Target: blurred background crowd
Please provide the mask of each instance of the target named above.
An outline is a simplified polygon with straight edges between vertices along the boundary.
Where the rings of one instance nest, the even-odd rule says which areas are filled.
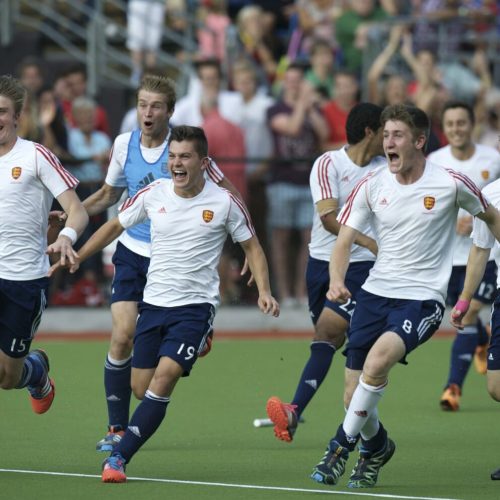
[[[460,99],[474,106],[476,117],[474,140],[498,148],[500,129],[500,3],[495,0],[228,0],[86,0],[81,2],[1,0],[2,16],[0,23],[0,72],[17,75],[30,93],[19,126],[19,136],[47,145],[81,182],[77,192],[83,200],[103,184],[114,136],[137,127],[134,91],[146,71],[170,75],[177,84],[178,99],[170,124],[203,126],[209,141],[210,154],[246,200],[259,236],[269,258],[274,292],[286,308],[306,304],[305,269],[314,207],[309,188],[309,175],[314,159],[323,152],[345,145],[345,122],[350,109],[361,100],[381,104],[412,103],[427,112],[433,123],[428,153],[446,144],[440,123],[442,105],[449,99]],[[76,276],[57,275],[51,284],[51,305],[106,305],[112,272],[110,248],[86,262]],[[243,255],[229,242],[220,265],[222,304],[244,304],[254,300],[254,290],[246,287],[247,278],[239,276]],[[92,217],[86,238],[106,220],[101,216]]]

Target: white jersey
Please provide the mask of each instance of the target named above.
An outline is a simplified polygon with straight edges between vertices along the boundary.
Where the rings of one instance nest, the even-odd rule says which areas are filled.
[[[202,192],[193,198],[184,198],[175,194],[173,181],[166,179],[161,179],[146,187],[122,205],[118,217],[122,226],[127,228],[144,221],[148,217],[151,221],[151,258],[144,295],[144,301],[157,306],[168,307],[207,302],[217,306],[219,302],[219,284],[218,265],[223,246],[229,233],[234,241],[241,242],[250,239],[255,233],[248,214],[240,201],[227,191],[218,187],[213,182],[206,182]]]
[[[387,163],[385,157],[375,157],[370,163],[363,167],[357,165],[348,157],[345,146],[339,150],[327,152],[317,158],[312,168],[310,176],[310,186],[314,205],[323,200],[336,199],[340,211],[352,190],[361,178],[372,170]],[[315,210],[311,235],[311,241],[309,245],[309,252],[312,258],[330,262],[332,248],[337,236],[326,230],[322,223],[317,210]],[[365,248],[353,244],[350,262],[371,261],[375,260],[375,255]],[[370,237],[374,237],[373,232],[368,224],[362,232]]]
[[[78,184],[78,180],[64,168],[54,154],[43,146],[24,139],[18,138],[13,148],[6,154],[0,157],[0,278],[9,280],[22,281],[37,279],[46,276],[49,268],[49,261],[46,254],[48,218],[53,199],[69,189],[75,188]]]
[[[448,145],[430,154],[428,159],[446,168],[450,168],[467,176],[481,189],[488,184],[496,179],[500,178],[500,153],[496,150],[490,147],[479,144],[475,144],[475,151],[472,157],[466,160],[459,160],[453,156],[450,145]],[[472,241],[470,237],[456,234],[455,238],[453,262],[453,266],[466,266]],[[462,208],[458,213],[458,217],[463,217],[468,215]]]
[[[422,176],[417,182],[407,185],[401,185],[387,167],[378,168],[360,181],[338,217],[338,221],[360,231],[371,221],[379,248],[375,263],[363,288],[369,292],[383,297],[418,300],[436,300],[444,304],[452,265],[453,243],[458,207],[464,208],[472,215],[484,212],[487,207],[487,202],[472,181],[463,175],[428,162]]]
[[[490,256],[490,260],[494,259],[498,268],[500,269],[500,259],[499,244],[489,229],[486,223],[480,219],[474,217],[473,230],[471,237],[473,242],[477,247],[484,248],[489,248],[493,249]],[[500,179],[487,185],[482,191],[483,194],[491,204],[500,210]],[[500,273],[497,276],[497,287],[500,287]]]
[[[139,179],[143,186],[157,180],[160,176],[169,178],[170,175],[166,167],[168,158],[168,136],[162,144],[153,148],[144,147],[140,142],[140,154],[142,157],[142,162],[134,163],[133,168],[134,172],[130,171],[129,177],[135,176],[135,179],[127,178],[125,167],[129,151],[129,145],[133,131],[118,135],[114,142],[105,183],[114,187],[124,188],[129,190],[129,196],[133,196],[137,191],[130,192],[131,185],[138,184],[137,180]],[[133,252],[145,257],[150,257],[151,253],[150,242],[140,240],[125,232],[120,236],[119,240],[123,245]],[[217,183],[221,182],[225,175],[212,160],[209,166],[205,171],[205,178]],[[164,161],[165,167],[158,171],[158,167],[155,171],[151,166],[157,163],[162,155],[165,155]]]

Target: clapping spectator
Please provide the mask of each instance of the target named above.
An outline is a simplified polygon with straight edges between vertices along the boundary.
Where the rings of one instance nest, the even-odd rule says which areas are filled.
[[[221,64],[225,62],[226,54],[226,32],[231,24],[231,20],[227,13],[226,0],[202,0],[197,12],[199,26],[197,32],[197,36],[199,49],[199,53],[202,58],[216,58]]]
[[[327,124],[319,107],[316,102],[316,96],[310,84],[304,80],[304,70],[301,65],[292,63],[288,67],[283,78],[283,89],[281,97],[268,111],[268,119],[274,142],[274,157],[270,174],[270,182],[268,186],[269,222],[271,233],[273,271],[282,306],[287,307],[306,302],[305,272],[308,255],[308,245],[312,223],[313,207],[309,184],[309,177],[313,161],[320,151],[321,143],[326,140],[328,131]],[[295,262],[290,262],[293,253],[292,236],[293,231],[299,232],[300,241],[295,257]]]
[[[265,17],[264,12],[258,5],[247,5],[241,9],[238,13],[236,21],[236,30],[232,29],[228,34],[227,45],[227,49],[228,65],[230,70],[236,62],[244,60],[253,65],[258,76],[259,86],[264,89],[268,89],[275,79],[277,67],[277,60],[268,42],[267,35],[265,31]]]
[[[378,6],[376,0],[348,0],[347,7],[335,23],[336,37],[342,52],[342,63],[344,67],[356,74],[361,74],[363,51],[367,46],[368,42],[368,33],[372,24],[387,19],[387,13],[382,7]]]
[[[333,48],[331,42],[325,39],[317,39],[312,42],[310,50],[310,63],[311,67],[306,72],[305,78],[312,86],[316,88],[320,87],[326,90],[329,97],[333,99],[334,87],[334,71],[335,57]]]

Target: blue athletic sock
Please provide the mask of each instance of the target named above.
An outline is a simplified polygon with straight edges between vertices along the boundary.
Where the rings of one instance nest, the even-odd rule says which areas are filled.
[[[131,358],[127,359],[124,363],[118,364],[110,360],[108,355],[105,362],[104,377],[104,382],[106,398],[108,410],[109,425],[115,427],[119,426],[123,429],[127,428],[129,417],[129,412],[131,396]]]
[[[328,373],[334,355],[336,350],[334,346],[330,343],[325,341],[313,341],[310,346],[311,353],[302,373],[292,403],[297,406],[296,412],[299,417],[313,397]]]
[[[141,446],[149,439],[159,427],[165,416],[168,404],[170,400],[168,397],[160,397],[155,395],[148,390],[143,399],[136,409],[132,417],[125,433],[123,437],[115,448],[113,453],[120,453],[126,461],[128,463]]]
[[[478,342],[478,329],[477,325],[468,325],[462,330],[458,331],[453,344],[451,354],[451,361],[447,387],[451,384],[457,384],[461,389],[471,364]]]
[[[351,452],[354,451],[356,445],[359,439],[359,435],[355,437],[349,436],[346,434],[342,423],[338,428],[335,436],[331,439],[330,444],[330,449],[333,449],[334,445],[331,444],[335,441],[342,446],[346,448]]]
[[[361,440],[362,451],[371,453],[376,452],[382,449],[385,445],[387,441],[387,432],[380,421],[379,422],[380,427],[378,431],[375,436],[367,440]]]
[[[46,381],[46,374],[45,367],[41,360],[40,360],[39,356],[29,353],[24,360],[23,369],[22,373],[21,378],[16,388],[23,388],[27,386],[34,387],[43,385]]]

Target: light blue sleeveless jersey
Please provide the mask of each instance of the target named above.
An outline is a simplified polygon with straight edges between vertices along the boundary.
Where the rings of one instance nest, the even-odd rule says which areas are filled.
[[[168,158],[168,147],[166,146],[164,150],[156,162],[152,163],[147,162],[143,157],[141,153],[140,144],[141,131],[138,129],[132,132],[129,142],[127,156],[124,167],[124,172],[127,182],[128,193],[129,197],[133,196],[140,190],[156,180],[162,178],[172,178],[167,168]],[[127,229],[127,233],[133,238],[137,240],[149,243],[151,240],[149,218],[146,222],[139,224]]]

